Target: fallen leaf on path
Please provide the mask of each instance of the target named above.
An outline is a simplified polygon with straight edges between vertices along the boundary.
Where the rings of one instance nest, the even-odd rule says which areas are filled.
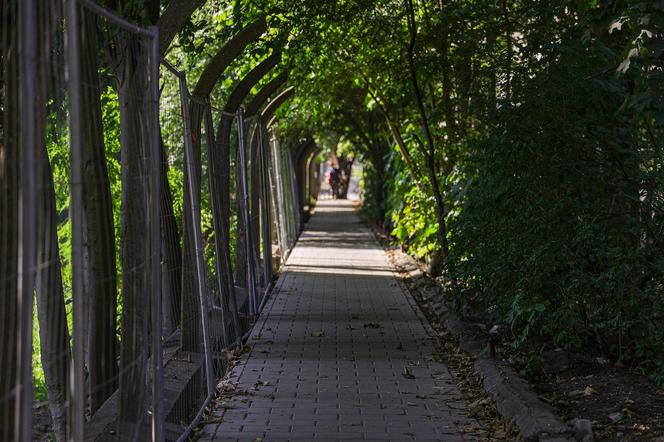
[[[581,390],[575,390],[569,393],[569,396],[581,396],[588,397],[594,395],[598,395],[599,393],[594,389],[590,386],[587,386],[585,389]]]
[[[409,379],[415,379],[415,377],[412,371],[409,367],[404,367],[402,374],[403,377]]]
[[[478,415],[483,409],[486,406],[490,404],[490,403],[489,399],[485,398],[473,402],[469,405],[468,410],[469,408],[469,416],[473,417]]]
[[[325,333],[322,331],[314,331],[316,332],[312,332],[311,335],[313,337],[321,337],[325,336]]]

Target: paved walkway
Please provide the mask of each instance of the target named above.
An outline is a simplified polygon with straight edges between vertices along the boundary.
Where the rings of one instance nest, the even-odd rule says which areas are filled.
[[[316,440],[419,440],[477,440],[470,432],[478,423],[466,416],[466,406],[446,366],[435,361],[435,342],[429,325],[397,283],[383,251],[347,201],[325,201],[319,203],[317,210],[293,251],[275,292],[267,304],[249,340],[252,350],[244,355],[232,373],[231,380],[240,393],[227,400],[212,414],[220,423],[206,424],[199,440],[245,440],[249,441]]]

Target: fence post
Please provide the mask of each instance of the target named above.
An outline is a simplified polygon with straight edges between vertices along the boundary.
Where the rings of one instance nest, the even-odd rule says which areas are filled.
[[[281,174],[281,169],[278,142],[275,137],[272,137],[269,142],[272,162],[271,163],[271,168],[272,185],[275,198],[273,198],[273,206],[276,217],[276,225],[277,239],[280,251],[280,257],[281,263],[284,263],[286,259],[286,236],[284,223],[282,187],[280,178]]]
[[[253,252],[249,213],[248,206],[248,186],[246,172],[247,167],[244,119],[244,110],[241,106],[237,111],[238,129],[238,146],[240,179],[241,187],[240,191],[241,195],[241,205],[242,211],[241,215],[244,221],[245,235],[245,247],[247,271],[247,286],[249,298],[250,315],[255,315],[258,309],[256,297],[255,278],[253,262]]]
[[[19,321],[18,353],[16,361],[18,365],[17,412],[20,420],[17,434],[20,440],[32,440],[32,409],[33,403],[32,368],[32,330],[35,275],[37,226],[36,221],[37,190],[36,185],[38,173],[37,135],[34,125],[38,116],[37,92],[40,72],[37,41],[38,32],[37,27],[39,9],[35,0],[25,0],[18,3],[20,63],[19,67],[20,93],[20,144],[21,148],[20,159],[19,241],[18,256],[18,303]]]
[[[228,304],[224,299],[224,295],[228,296],[227,291],[227,286],[224,282],[222,274],[225,271],[223,263],[223,259],[219,240],[215,237],[215,264],[216,278],[219,301],[219,308],[221,324],[222,336],[221,335],[223,346],[226,348],[230,346],[230,340],[228,336],[228,325],[227,311],[226,307]],[[208,189],[211,194],[214,188],[213,181],[214,167],[210,152],[215,148],[214,131],[214,127],[210,104],[205,104],[204,122],[205,132],[207,141],[206,145],[208,152]],[[219,229],[219,218],[213,215],[213,227],[215,235]],[[214,213],[214,204],[212,204],[213,208]]]
[[[70,413],[71,425],[71,439],[75,441],[84,440],[85,406],[84,354],[86,301],[84,295],[83,219],[83,203],[82,184],[83,170],[81,144],[81,97],[80,54],[78,20],[78,0],[67,0],[67,41],[70,111],[71,185],[72,247],[72,287],[73,309],[73,363],[71,367],[71,409]]]
[[[293,244],[295,241],[299,233],[301,226],[301,206],[300,208],[301,201],[298,187],[296,179],[296,173],[298,173],[293,158],[291,150],[287,150],[287,154],[290,183],[292,195],[293,227],[292,225],[293,237]]]
[[[189,94],[184,76],[181,72],[179,76],[180,93],[184,124],[185,163],[187,168],[190,179],[188,181],[191,209],[192,224],[194,231],[194,245],[196,256],[196,265],[198,284],[202,334],[204,350],[204,359],[206,374],[206,383],[208,396],[214,394],[214,378],[208,320],[207,296],[203,289],[206,285],[205,272],[205,264],[203,254],[202,235],[199,222],[200,218],[200,202],[196,196],[198,192],[194,189],[195,175],[195,171],[193,168],[193,149],[191,135],[189,108]]]
[[[268,165],[263,123],[259,117],[257,122],[258,136],[258,157],[260,168],[260,181],[261,203],[260,207],[262,230],[265,289],[267,290],[272,281],[272,246],[271,235],[270,198],[268,189],[269,183],[269,165]]]
[[[160,61],[158,27],[154,26],[149,29],[153,32],[151,51],[151,93],[152,107],[151,124],[152,164],[151,171],[152,175],[150,215],[151,237],[151,253],[152,323],[152,441],[160,442],[164,440],[164,386],[163,363],[163,336],[161,258],[161,226],[160,219],[161,179],[160,170],[162,166],[160,152],[159,91],[159,71]]]
[[[242,326],[239,315],[235,293],[228,239],[225,232],[228,231],[228,220],[225,216],[222,198],[220,194],[223,190],[221,187],[220,168],[223,167],[222,161],[219,157],[221,153],[221,146],[215,139],[213,143],[208,143],[208,183],[212,209],[213,227],[215,235],[215,246],[217,275],[220,292],[221,309],[228,308],[229,320],[224,323],[224,345],[227,347],[234,343],[237,348],[241,347]],[[211,110],[207,112],[206,121],[206,129],[210,135],[209,139],[213,140],[214,127]],[[233,336],[225,324],[233,324]],[[209,107],[209,103],[205,104]]]
[[[293,206],[292,197],[292,189],[289,184],[288,176],[290,172],[287,153],[279,148],[278,152],[280,161],[280,181],[283,200],[284,212],[284,224],[286,231],[286,243],[287,253],[289,253],[294,241],[293,234],[293,227],[294,219],[292,213]],[[279,141],[275,137],[275,144],[279,147]]]

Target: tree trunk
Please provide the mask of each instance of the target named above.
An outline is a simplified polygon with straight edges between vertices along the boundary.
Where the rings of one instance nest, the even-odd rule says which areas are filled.
[[[406,0],[408,17],[407,15],[410,34],[410,42],[408,48],[408,61],[410,74],[422,125],[426,136],[427,146],[417,139],[426,159],[427,171],[436,205],[436,217],[438,222],[437,237],[440,248],[440,253],[435,253],[431,261],[430,272],[434,275],[438,275],[443,271],[444,261],[448,254],[448,250],[447,231],[445,217],[445,206],[437,175],[437,171],[435,161],[435,147],[427,116],[414,62],[414,50],[416,42],[417,32],[414,10],[412,0]]]
[[[197,276],[197,253],[194,240],[195,231],[191,216],[193,208],[191,201],[192,196],[189,190],[189,180],[192,180],[193,188],[196,193],[195,197],[200,201],[200,186],[202,170],[201,162],[200,141],[202,108],[194,102],[190,112],[191,126],[195,134],[192,144],[193,158],[188,159],[193,162],[194,177],[190,176],[187,166],[185,167],[184,178],[183,230],[184,237],[183,244],[182,279],[181,330],[181,347],[183,351],[200,352],[202,348],[202,335],[199,293],[199,282]]]
[[[57,441],[67,440],[67,397],[69,393],[69,371],[71,355],[64,298],[57,233],[57,218],[55,202],[55,192],[52,172],[45,145],[41,147],[39,160],[41,176],[40,191],[38,245],[38,262],[36,280],[36,299],[41,351],[41,359],[44,372],[50,411],[53,422],[53,429]]]
[[[241,335],[241,326],[237,309],[230,251],[230,238],[229,234],[230,214],[229,208],[230,202],[230,195],[228,187],[230,185],[227,146],[219,144],[219,134],[217,134],[215,145],[210,149],[208,158],[209,166],[210,194],[215,232],[215,250],[220,264],[218,268],[220,272],[221,287],[220,300],[225,311],[230,313],[231,322],[233,327],[233,334],[226,329],[229,342]],[[223,115],[220,124],[231,124],[232,118]]]
[[[173,207],[173,200],[168,179],[168,166],[166,147],[161,139],[161,146],[160,153],[162,166],[160,170],[162,191],[161,198],[161,217],[162,245],[162,276],[164,331],[166,336],[173,332],[180,323],[182,286],[182,249],[180,243],[180,237]]]
[[[116,335],[117,319],[117,276],[115,246],[115,235],[111,192],[106,160],[100,97],[101,93],[97,61],[98,52],[96,35],[97,31],[96,16],[80,7],[81,31],[81,78],[83,86],[82,91],[82,138],[81,142],[84,168],[83,204],[85,223],[86,286],[85,291],[89,300],[87,360],[90,379],[90,409],[93,414],[117,388],[117,339]]]
[[[241,326],[237,306],[234,281],[231,262],[230,247],[230,130],[232,125],[233,117],[229,115],[222,115],[218,127],[215,148],[210,151],[210,163],[214,172],[210,175],[211,185],[211,195],[213,214],[213,218],[217,219],[215,244],[218,256],[222,261],[222,283],[225,287],[227,295],[224,299],[225,308],[230,311],[234,330],[235,338],[241,337]]]
[[[247,314],[249,311],[249,297],[247,281],[248,276],[246,245],[246,227],[243,216],[244,206],[244,200],[245,196],[242,187],[242,173],[247,173],[241,169],[239,146],[236,150],[235,170],[236,200],[235,202],[237,217],[236,233],[237,231],[235,252],[236,256],[235,279],[237,286],[242,288],[247,295],[246,299],[238,299],[238,306],[242,309],[246,300]]]
[[[145,224],[148,214],[149,199],[146,190],[149,186],[147,172],[144,166],[145,158],[149,158],[149,139],[145,116],[150,114],[148,94],[150,87],[146,70],[148,63],[147,48],[134,35],[116,40],[118,51],[116,60],[121,122],[122,194],[122,241],[121,245],[123,282],[122,287],[123,300],[121,362],[119,389],[119,436],[126,440],[140,440],[145,438],[146,403],[147,399],[146,384],[146,373],[149,344],[148,327],[150,316],[148,299],[151,291],[149,279],[150,246]]]
[[[384,228],[385,218],[385,208],[386,204],[385,197],[385,165],[386,143],[379,140],[374,131],[373,138],[372,159],[375,175],[374,191],[375,197],[375,202],[378,209],[378,218],[376,221],[382,229]]]
[[[249,163],[250,161],[249,198],[250,220],[253,255],[253,265],[255,269],[255,274],[260,275],[259,263],[260,261],[260,181],[260,167],[258,153],[258,136],[253,136],[250,141],[250,148]],[[263,287],[267,287],[267,282],[263,281]],[[257,128],[253,133],[257,135]]]
[[[340,175],[339,179],[340,187],[339,185],[338,199],[347,199],[352,170],[352,167],[354,163],[354,159],[343,158],[338,160],[339,166],[339,171]]]
[[[367,84],[367,90],[370,95],[378,105],[378,107],[383,115],[398,148],[414,183],[419,190],[423,190],[420,180],[420,174],[409,152],[401,134],[395,122],[391,119],[383,99],[378,96],[378,94],[373,92],[367,79],[365,77],[365,81]]]
[[[18,352],[19,327],[18,286],[18,250],[19,228],[18,218],[19,208],[19,119],[19,86],[18,81],[19,57],[10,55],[17,54],[18,42],[17,7],[4,2],[1,7],[2,19],[2,53],[4,92],[3,102],[2,141],[0,145],[0,297],[2,304],[0,311],[0,355],[7,356],[0,365],[0,420],[4,423],[0,427],[0,440],[16,440],[15,416],[17,397],[14,391],[18,383],[18,365],[14,357]]]

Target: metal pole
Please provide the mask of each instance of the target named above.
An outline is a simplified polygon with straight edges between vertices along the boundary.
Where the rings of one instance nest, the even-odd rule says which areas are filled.
[[[222,340],[224,348],[228,348],[230,344],[230,340],[228,336],[227,321],[226,315],[227,311],[226,307],[227,303],[223,299],[227,288],[223,281],[222,274],[224,270],[223,261],[223,255],[221,251],[221,242],[216,234],[220,231],[219,223],[219,219],[213,212],[213,227],[215,234],[215,263],[216,277],[219,296],[222,336]],[[214,136],[214,127],[212,118],[211,107],[206,104],[204,122],[207,142],[208,158],[208,185],[210,194],[214,189],[212,177],[214,173],[214,167],[211,150],[215,148],[213,144]]]
[[[248,186],[246,172],[246,151],[244,117],[244,110],[241,106],[237,111],[238,127],[238,147],[239,159],[240,177],[242,197],[242,214],[245,230],[245,244],[247,268],[247,286],[249,295],[250,313],[253,315],[257,313],[257,305],[255,285],[255,278],[253,264],[253,249],[251,245],[252,240],[248,207]]]
[[[206,372],[206,382],[208,395],[214,394],[214,379],[211,349],[209,334],[208,318],[207,299],[204,289],[206,283],[205,276],[205,264],[203,254],[202,235],[200,227],[200,202],[197,196],[198,194],[194,186],[196,175],[193,165],[193,160],[194,156],[192,143],[189,110],[189,94],[184,76],[182,74],[179,78],[180,93],[184,124],[185,163],[187,168],[187,173],[189,178],[187,183],[190,197],[192,229],[194,229],[194,244],[196,256],[196,266],[198,283],[199,299],[204,350],[204,356]]]
[[[152,30],[143,28],[143,27],[136,25],[114,14],[110,11],[92,0],[77,0],[80,5],[93,13],[103,19],[106,20],[112,24],[121,28],[129,32],[137,34],[143,37],[152,38]]]
[[[70,412],[71,426],[71,440],[78,441],[84,440],[85,405],[84,353],[85,319],[86,304],[84,295],[83,218],[83,197],[82,188],[83,166],[81,144],[81,90],[78,9],[77,0],[68,0],[67,7],[67,39],[70,115],[71,180],[72,256],[73,336],[74,340],[70,385],[71,393],[71,408]]]
[[[286,242],[287,242],[285,225],[284,206],[284,201],[282,189],[281,178],[282,171],[281,164],[281,159],[279,153],[278,141],[276,137],[272,137],[271,141],[272,166],[272,170],[274,177],[274,185],[276,196],[274,205],[277,216],[277,222],[276,226],[278,234],[278,241],[281,254],[281,262],[285,263],[286,259],[287,247]]]
[[[294,230],[293,226],[294,222],[293,208],[294,206],[292,190],[290,182],[290,178],[291,172],[288,154],[289,150],[287,148],[281,151],[282,159],[282,166],[283,170],[282,177],[282,181],[284,188],[285,202],[286,206],[288,237],[288,250],[292,249],[294,242]]]
[[[270,224],[270,230],[274,225],[274,231],[276,236],[277,246],[280,252],[280,259],[283,258],[283,252],[280,225],[279,227],[280,220],[278,186],[276,179],[275,162],[273,161],[272,154],[271,143],[267,136],[267,131],[263,125],[266,159],[266,164],[269,189],[271,194],[270,197],[271,206],[274,217],[274,222]],[[270,235],[270,242],[272,239]]]
[[[152,175],[150,208],[151,250],[152,323],[152,418],[152,440],[157,442],[164,441],[164,385],[163,362],[163,337],[161,258],[161,236],[160,213],[161,189],[161,165],[159,134],[160,130],[159,119],[159,72],[160,60],[158,27],[154,26],[150,28],[153,35],[151,43],[151,77],[151,88],[152,112],[151,119]]]
[[[291,216],[290,211],[291,205],[289,199],[289,195],[284,178],[288,173],[286,161],[284,159],[284,154],[281,149],[278,138],[275,135],[274,140],[274,144],[279,163],[278,171],[279,171],[278,179],[280,187],[283,218],[284,237],[286,241],[285,245],[284,262],[286,261],[289,252],[292,245],[291,238]]]
[[[266,291],[272,281],[272,252],[270,210],[269,202],[270,198],[268,190],[269,170],[266,159],[264,128],[260,118],[257,123],[258,127],[258,140],[259,144],[258,151],[258,157],[260,165],[260,183],[261,201],[260,210],[261,214],[262,234],[265,287]]]
[[[295,175],[296,171],[291,150],[287,150],[288,170],[289,170],[288,175],[290,178],[290,184],[292,196],[292,206],[293,222],[292,227],[293,243],[296,241],[299,233],[301,223],[300,214],[300,197]]]
[[[198,425],[204,414],[205,410],[213,399],[214,393],[214,383],[207,313],[207,300],[204,293],[204,261],[202,245],[202,236],[200,225],[197,221],[200,217],[200,203],[194,194],[194,173],[192,164],[193,154],[193,148],[191,142],[191,130],[189,114],[189,104],[192,98],[189,94],[185,75],[165,60],[161,63],[168,68],[179,80],[181,102],[184,124],[185,162],[189,178],[188,182],[191,204],[192,223],[194,230],[194,246],[196,250],[196,258],[197,276],[199,288],[199,298],[201,309],[201,324],[204,344],[207,394],[206,398],[195,417],[182,434],[178,437],[177,442],[183,442],[187,440],[192,432]],[[211,124],[211,115],[209,105],[206,110],[206,132],[209,118]]]
[[[249,159],[249,171],[248,178],[250,185],[250,195],[251,203],[248,208],[250,216],[252,260],[251,265],[253,266],[254,284],[256,291],[256,305],[260,306],[262,297],[267,289],[267,284],[264,280],[261,285],[261,277],[262,277],[260,265],[260,224],[261,226],[260,215],[261,181],[260,176],[260,157],[258,141],[256,132],[259,124],[255,115],[245,120],[253,123],[248,149]],[[256,311],[260,311],[259,307]],[[254,123],[255,118],[257,121]]]
[[[34,125],[42,123],[37,121],[37,94],[40,71],[37,41],[37,17],[38,9],[36,0],[26,0],[19,3],[20,61],[21,85],[20,84],[21,143],[21,177],[19,221],[20,240],[18,251],[18,304],[20,327],[17,361],[19,372],[19,380],[16,415],[20,420],[18,434],[21,440],[32,440],[32,415],[33,397],[32,374],[32,328],[36,254],[36,239],[37,233],[36,214],[37,192],[36,186],[37,176],[37,139]]]
[[[310,200],[309,196],[310,194],[310,160],[313,153],[306,156],[302,165],[303,182],[301,200],[301,213],[304,214],[304,210],[305,206],[308,208]]]

